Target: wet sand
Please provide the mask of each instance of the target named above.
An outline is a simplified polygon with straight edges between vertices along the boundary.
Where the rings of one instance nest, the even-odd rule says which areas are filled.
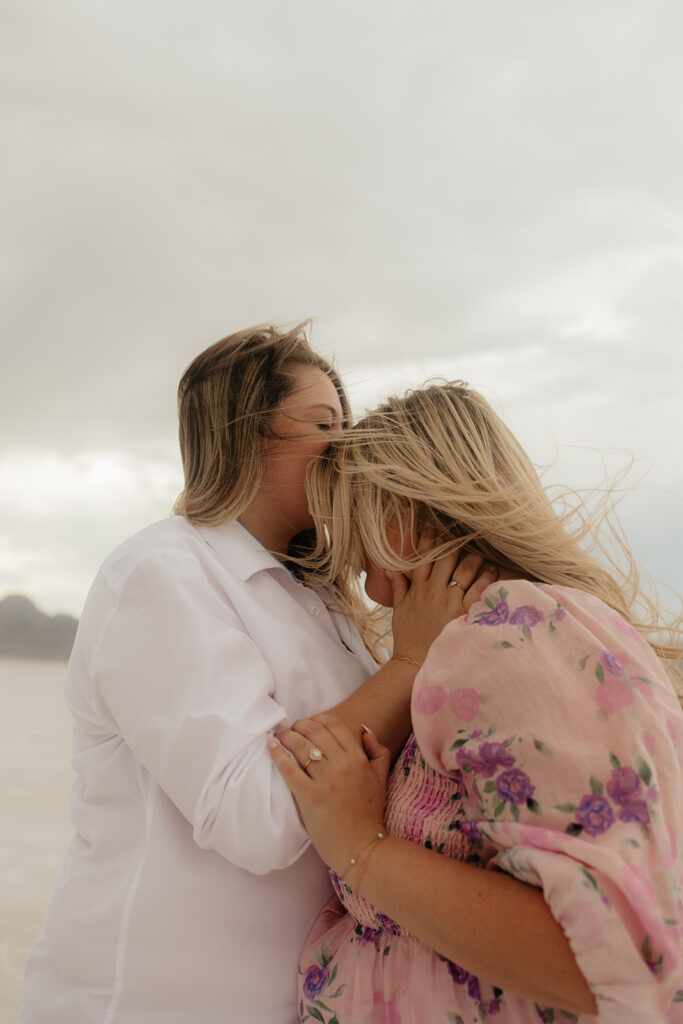
[[[3,838],[0,844],[0,1024],[16,1024],[19,1007],[25,961],[30,946],[38,934],[51,889],[71,834],[68,812],[68,792],[72,775],[69,760],[71,748],[71,720],[63,703],[62,692],[66,663],[0,660],[0,818]]]

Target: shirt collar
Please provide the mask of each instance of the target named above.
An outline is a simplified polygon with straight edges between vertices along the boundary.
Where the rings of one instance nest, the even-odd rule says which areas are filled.
[[[200,525],[194,527],[204,540],[235,573],[245,582],[258,572],[267,569],[277,569],[291,575],[284,565],[249,531],[236,520],[212,526]]]

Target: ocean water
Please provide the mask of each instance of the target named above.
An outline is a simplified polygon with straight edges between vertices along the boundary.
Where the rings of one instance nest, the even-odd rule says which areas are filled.
[[[16,1024],[25,962],[29,948],[39,931],[52,886],[71,834],[68,812],[68,792],[72,775],[69,761],[71,749],[71,720],[63,701],[62,692],[66,663],[0,660],[0,871],[0,1024]]]

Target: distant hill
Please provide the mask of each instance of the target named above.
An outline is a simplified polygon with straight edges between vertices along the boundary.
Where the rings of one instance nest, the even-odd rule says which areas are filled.
[[[68,615],[62,614],[49,616],[41,612],[27,597],[20,595],[12,595],[0,600],[0,658],[26,658],[40,660],[67,660],[70,654],[79,621]]]

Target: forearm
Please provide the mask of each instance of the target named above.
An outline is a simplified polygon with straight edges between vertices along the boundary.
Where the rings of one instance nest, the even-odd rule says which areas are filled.
[[[338,718],[360,739],[362,725],[369,727],[386,747],[391,750],[393,760],[399,754],[410,732],[411,727],[410,704],[413,683],[419,667],[408,662],[391,660],[345,700],[330,710]]]
[[[410,732],[410,700],[414,678],[432,643],[447,624],[462,615],[480,598],[486,587],[497,576],[497,570],[491,566],[483,567],[483,558],[466,554],[460,561],[457,553],[414,571],[410,582],[399,572],[391,575],[393,609],[392,626],[396,659],[392,659],[351,696],[335,707],[328,709],[360,739],[362,725],[368,726],[383,744],[389,748],[393,759],[399,754]],[[417,545],[429,548],[433,542],[431,531],[425,531]],[[450,586],[457,563],[459,577],[458,586]]]
[[[542,1004],[560,1007],[574,1012],[596,1014],[596,1003],[564,934],[553,917],[540,890],[502,873],[489,871],[445,857],[409,841],[389,836],[376,846],[364,867],[361,886],[363,896],[440,954],[488,982]]]

